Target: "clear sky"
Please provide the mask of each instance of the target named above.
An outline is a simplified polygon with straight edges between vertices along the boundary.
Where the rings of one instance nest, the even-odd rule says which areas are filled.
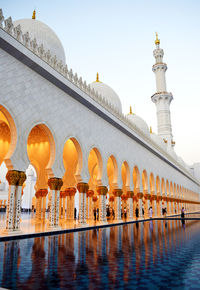
[[[6,18],[11,16],[13,20],[24,18],[31,18],[33,9],[36,9],[36,18],[50,26],[57,34],[65,48],[67,65],[81,76],[89,83],[95,80],[96,72],[100,73],[100,80],[112,87],[120,97],[124,113],[128,113],[131,104],[135,113],[144,118],[148,125],[153,127],[153,131],[157,132],[155,105],[151,101],[151,95],[155,93],[155,79],[152,67],[154,60],[152,53],[154,48],[155,30],[160,34],[161,46],[165,51],[164,60],[168,64],[167,79],[167,90],[173,93],[174,99],[171,104],[172,130],[176,142],[175,151],[180,156],[188,163],[200,162],[200,53],[200,39],[199,35],[200,23],[200,0],[158,0],[72,0],[59,0],[55,1],[49,0],[1,0],[0,6]]]

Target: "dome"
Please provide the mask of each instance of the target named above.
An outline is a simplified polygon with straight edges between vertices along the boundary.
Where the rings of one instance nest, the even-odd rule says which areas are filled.
[[[21,19],[13,22],[15,27],[19,25],[20,23],[21,29],[23,34],[27,32],[27,30],[32,41],[35,37],[39,47],[42,43],[44,45],[43,46],[46,51],[50,50],[52,56],[56,55],[57,59],[62,61],[65,65],[65,53],[62,45],[59,39],[55,33],[50,27],[43,23],[37,20],[33,19]]]
[[[90,84],[91,89],[92,88],[100,94],[101,94],[101,96],[105,98],[106,101],[112,105],[115,109],[121,113],[122,113],[122,105],[119,97],[112,88],[105,84],[99,81],[98,76],[98,72],[97,74],[97,80],[94,82]]]
[[[129,114],[127,114],[127,119],[143,132],[143,133],[149,137],[150,135],[149,129],[147,123],[140,117],[135,114],[132,113],[132,111],[131,109]]]
[[[152,133],[153,134],[150,134],[152,140],[160,147],[164,150],[166,151],[167,150],[167,146],[164,142],[162,138],[156,134]]]

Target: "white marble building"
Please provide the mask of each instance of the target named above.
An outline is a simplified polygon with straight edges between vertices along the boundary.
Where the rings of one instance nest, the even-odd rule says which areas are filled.
[[[157,92],[151,97],[157,108],[158,135],[152,132],[144,120],[132,112],[124,115],[120,99],[113,89],[100,81],[98,74],[96,81],[89,85],[79,76],[66,66],[64,50],[60,41],[54,32],[45,24],[35,19],[24,19],[13,22],[11,18],[4,19],[2,10],[0,10],[0,146],[1,181],[0,188],[0,200],[6,200],[8,196],[7,221],[7,229],[19,229],[19,206],[30,210],[34,204],[38,213],[37,217],[41,218],[42,210],[49,206],[50,210],[49,226],[57,226],[59,216],[69,219],[73,218],[75,192],[79,191],[79,219],[81,223],[85,223],[86,219],[91,217],[91,208],[99,207],[100,213],[100,221],[105,222],[105,203],[114,204],[116,215],[121,219],[121,196],[124,196],[130,219],[134,216],[137,205],[141,209],[143,204],[146,213],[151,203],[155,215],[161,215],[161,207],[166,206],[170,214],[180,211],[180,206],[184,206],[191,211],[199,210],[200,176],[200,165],[189,166],[175,153],[170,114],[170,106],[173,96],[167,90],[165,76],[167,66],[163,61],[164,52],[160,47],[160,42],[157,36],[155,43],[153,72],[155,72]],[[26,181],[22,173],[26,172]],[[23,189],[22,204],[21,203],[21,193]],[[5,177],[7,169],[9,174]]]

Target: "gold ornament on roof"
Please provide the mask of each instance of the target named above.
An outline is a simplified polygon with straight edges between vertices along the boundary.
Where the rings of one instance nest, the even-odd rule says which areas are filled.
[[[33,12],[32,19],[36,19],[36,11],[34,10]]]
[[[155,44],[158,45],[160,44],[160,40],[158,38],[158,33],[156,31],[156,37]]]
[[[152,134],[153,133],[152,128],[150,125],[150,134]]]
[[[99,82],[99,73],[97,72],[96,78],[96,82]]]
[[[133,115],[132,108],[132,106],[130,106],[130,110],[129,115]]]

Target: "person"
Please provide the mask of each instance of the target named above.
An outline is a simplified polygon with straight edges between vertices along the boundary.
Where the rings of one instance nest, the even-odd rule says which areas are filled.
[[[182,207],[181,214],[181,218],[184,218],[185,214],[184,211],[184,207]]]
[[[74,218],[76,221],[76,218],[77,210],[75,206],[74,211]],[[65,214],[65,213],[64,212],[64,214]]]
[[[152,218],[153,211],[151,206],[149,209],[149,217]]]
[[[136,214],[136,218],[140,217],[139,216],[139,210],[137,205],[135,212]]]
[[[94,211],[94,219],[96,222],[96,209],[95,207],[93,213]]]
[[[99,220],[99,208],[98,207],[96,212],[97,214],[97,220]]]
[[[126,220],[127,216],[127,210],[125,206],[124,211],[124,217]]]
[[[144,217],[144,208],[142,206],[142,214]]]
[[[113,209],[112,207],[112,217],[114,220],[115,216],[114,207]]]

